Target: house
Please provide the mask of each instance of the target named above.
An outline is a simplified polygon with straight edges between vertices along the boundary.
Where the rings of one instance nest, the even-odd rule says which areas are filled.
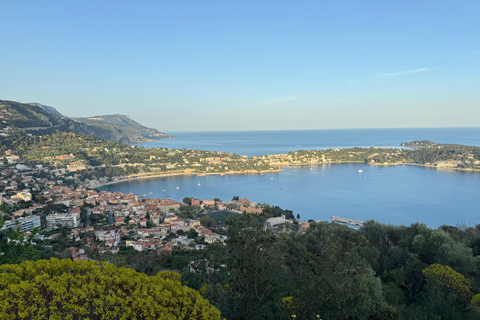
[[[227,238],[227,236],[225,236],[219,235],[215,233],[210,233],[212,234],[207,234],[205,237],[205,242],[210,243],[219,242],[223,243]]]
[[[292,225],[294,221],[285,219],[285,215],[281,215],[280,217],[276,217],[267,219],[264,226],[264,230],[281,231],[285,230],[288,225]]]
[[[118,226],[124,224],[124,218],[120,217],[116,217],[115,220],[115,225]]]
[[[173,201],[171,202],[166,202],[159,205],[161,206],[159,206],[162,212],[164,212],[177,211],[180,207],[181,204],[179,202]]]
[[[240,207],[240,211],[244,213],[255,214],[259,215],[258,214],[262,213],[262,209],[258,207],[256,207],[249,205],[247,206],[243,205]]]

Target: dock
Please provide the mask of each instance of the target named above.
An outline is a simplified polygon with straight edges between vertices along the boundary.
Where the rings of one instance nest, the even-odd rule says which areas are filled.
[[[332,217],[331,215],[331,220],[335,222],[343,223],[348,225],[362,227],[364,223],[365,222],[359,221],[358,221],[350,219],[346,219],[338,217],[334,215]]]

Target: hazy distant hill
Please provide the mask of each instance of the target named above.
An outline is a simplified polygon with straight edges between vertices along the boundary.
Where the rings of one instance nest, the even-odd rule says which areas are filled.
[[[49,113],[55,114],[61,117],[63,117],[63,115],[54,108],[49,106],[43,105],[39,103],[27,103],[30,105],[39,107],[43,110]]]
[[[129,116],[118,114],[112,115],[100,115],[92,117],[84,118],[86,117],[75,117],[71,119],[73,119],[87,124],[91,126],[102,128],[106,130],[120,129],[128,135],[132,141],[156,140],[163,139],[173,138],[173,136],[160,132],[155,129],[146,127],[133,120]]]
[[[94,135],[103,139],[126,143],[130,143],[161,139],[174,138],[173,136],[160,132],[155,129],[145,127],[123,115],[101,116],[90,118],[71,118],[63,116],[54,108],[35,103],[26,104],[13,101],[0,100],[0,129],[10,126],[22,128],[33,134],[38,135],[47,134],[59,131],[73,132]]]

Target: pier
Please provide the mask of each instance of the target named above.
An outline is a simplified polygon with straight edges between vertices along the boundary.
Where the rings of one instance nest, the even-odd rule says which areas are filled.
[[[343,223],[348,225],[362,227],[364,223],[365,222],[359,221],[348,219],[341,218],[334,215],[332,217],[331,215],[331,220],[335,222]]]

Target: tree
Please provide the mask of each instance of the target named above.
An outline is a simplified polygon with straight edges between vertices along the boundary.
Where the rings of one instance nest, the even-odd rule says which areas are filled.
[[[1,211],[8,214],[9,213],[12,211],[10,207],[8,205],[4,204],[0,204],[0,211]]]
[[[189,230],[186,234],[188,238],[193,238],[193,239],[197,237],[198,237],[198,232],[194,229],[193,228]]]
[[[211,217],[207,215],[203,215],[200,219],[200,221],[201,225],[207,228],[211,226],[212,225],[212,221],[213,221]]]
[[[437,264],[433,264],[422,271],[426,279],[426,285],[421,296],[422,306],[425,314],[427,314],[431,317],[437,317],[440,319],[478,319],[475,313],[475,308],[471,309],[473,295],[470,290],[471,286],[470,281],[461,274],[457,272],[448,266]]]
[[[39,255],[35,249],[32,244],[33,237],[37,231],[35,229],[30,236],[26,237],[18,230],[14,230],[14,228],[9,228],[11,229],[4,230],[0,232],[0,265],[7,264],[12,264],[19,263],[26,260],[31,260],[38,259]],[[0,230],[3,225],[3,221],[0,224]]]
[[[448,294],[454,294],[459,298],[465,301],[470,302],[472,298],[472,294],[470,290],[471,286],[470,281],[468,280],[461,274],[452,269],[451,267],[438,264],[434,264],[423,270],[423,274],[424,274],[427,280],[427,284],[435,286],[443,290]]]
[[[186,197],[183,199],[183,203],[187,205],[191,205],[191,199],[190,197]]]
[[[83,261],[59,260],[53,258],[49,260],[27,261],[19,265],[4,265],[0,267],[0,295],[2,299],[0,314],[1,319],[16,319],[20,318],[37,319],[155,319],[220,319],[220,312],[196,291],[180,284],[180,276],[173,272],[163,272],[151,277],[127,268],[117,268],[112,264],[95,261]]]

